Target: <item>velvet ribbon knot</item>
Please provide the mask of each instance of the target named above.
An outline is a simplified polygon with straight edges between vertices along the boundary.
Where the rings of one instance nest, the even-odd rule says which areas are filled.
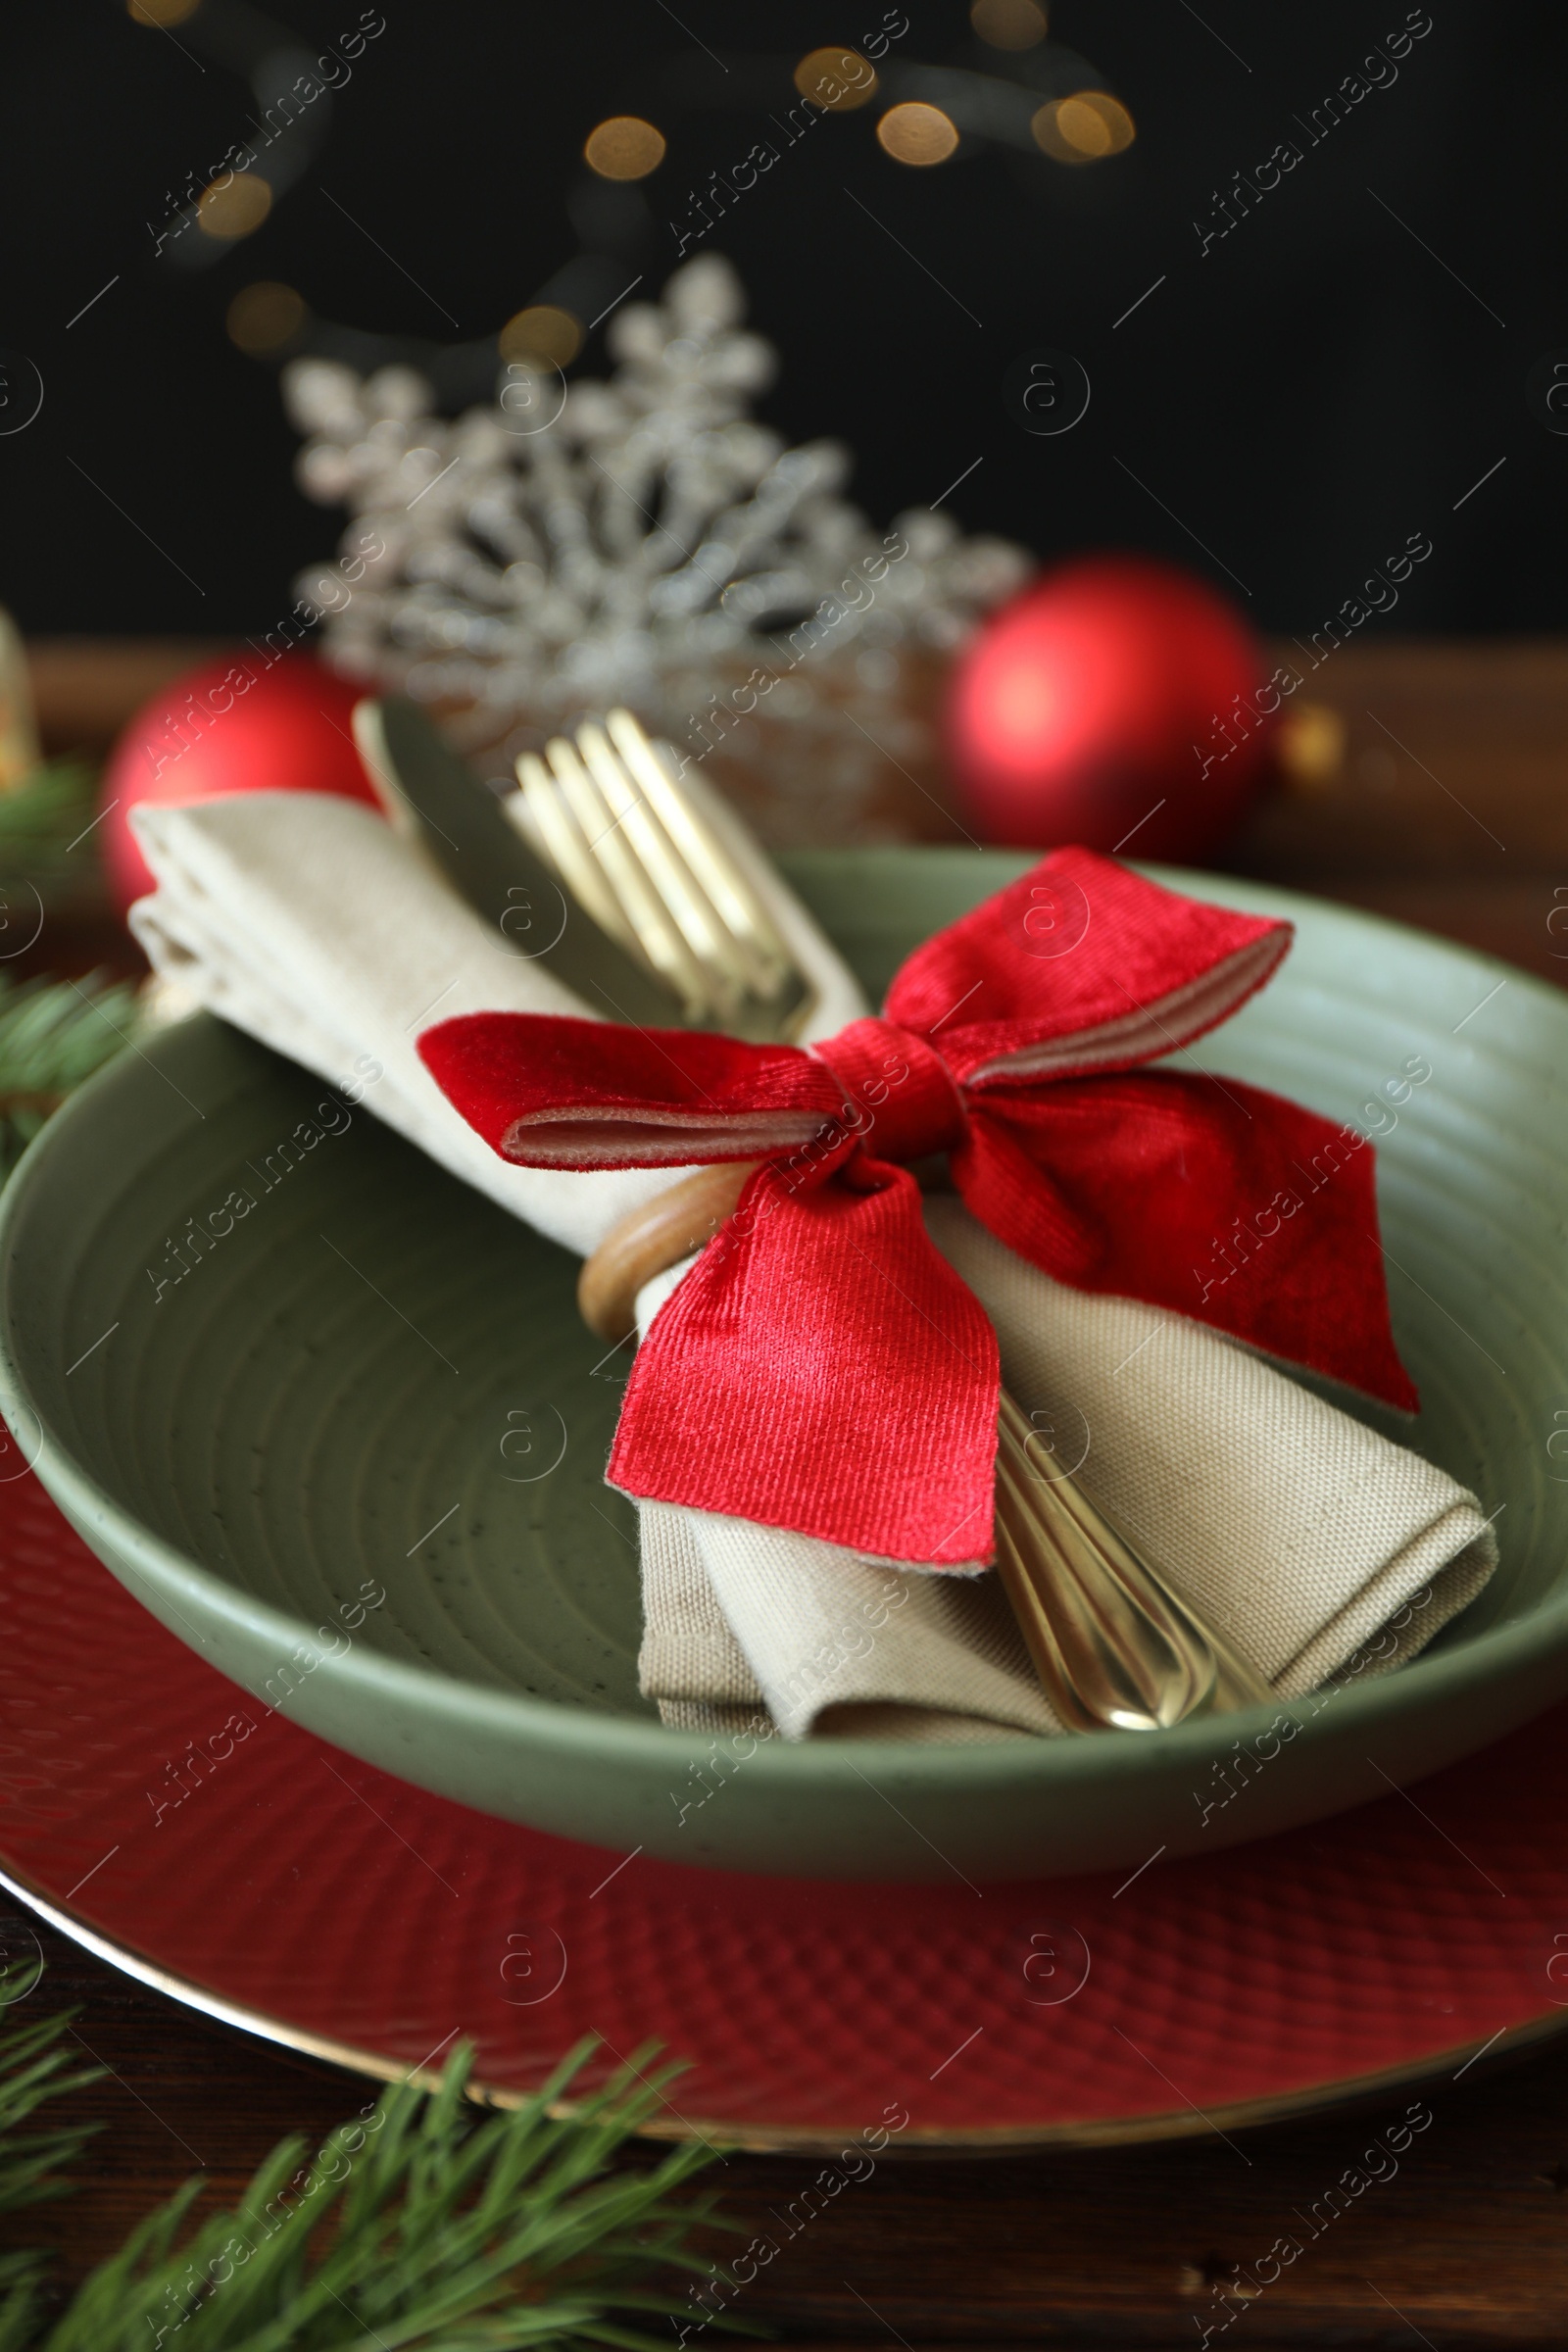
[[[1165,1307],[1408,1410],[1418,1401],[1392,1340],[1377,1225],[1373,1149],[1360,1134],[1244,1082],[1161,1062],[1227,1018],[1271,978],[1290,946],[1292,927],[1179,897],[1091,852],[1061,850],[914,952],[893,980],[882,1018],[861,1019],[810,1052],[687,1031],[650,1032],[580,1019],[495,1013],[444,1021],[419,1039],[424,1061],[463,1115],[506,1158],[525,1165],[584,1169],[759,1160],[734,1213],[657,1315],[634,1361],[608,1473],[628,1494],[782,1526],[893,1562],[964,1568],[990,1560],[999,1367],[990,1320],[927,1237],[911,1164],[943,1152],[967,1207],[1007,1246],[1062,1283]]]

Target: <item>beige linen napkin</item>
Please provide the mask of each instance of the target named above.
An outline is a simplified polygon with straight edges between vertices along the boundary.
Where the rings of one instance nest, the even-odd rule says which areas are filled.
[[[416,1041],[424,1028],[460,1013],[494,1009],[596,1017],[539,959],[526,957],[460,899],[422,855],[368,806],[330,795],[282,792],[236,795],[184,806],[139,808],[131,821],[159,889],[132,908],[129,923],[158,974],[178,983],[207,1007],[336,1085],[346,1082],[365,1058],[381,1072],[365,1087],[366,1105],[444,1166],[565,1247],[587,1255],[622,1214],[670,1184],[668,1169],[576,1173],[517,1168],[497,1155],[450,1104],[418,1056]],[[726,808],[710,807],[819,996],[808,1034],[826,1038],[864,1009],[859,990],[820,932]]]
[[[1007,1381],[1027,1409],[1044,1412],[1097,1498],[1151,1549],[1288,1697],[1331,1676],[1396,1614],[1402,1620],[1368,1671],[1384,1671],[1417,1649],[1487,1581],[1497,1553],[1477,1502],[1442,1473],[1199,1325],[1122,1299],[1090,1298],[1055,1285],[994,1240],[953,1200],[928,1203],[931,1234],[985,1304],[999,1330]],[[541,964],[517,956],[370,809],[328,796],[270,793],[136,812],[133,822],[159,888],[130,918],[154,965],[211,1008],[334,1083],[375,1068],[365,1103],[451,1171],[568,1248],[586,1254],[619,1217],[682,1171],[572,1173],[515,1168],[492,1153],[441,1095],[415,1050],[421,1029],[455,1013],[490,1009],[588,1012]],[[669,1505],[641,1505],[645,1621],[641,1681],[670,1724],[717,1731],[770,1718],[787,1739],[818,1733],[951,1741],[1057,1733],[996,1579],[894,1570],[809,1538]],[[819,994],[809,1037],[827,1037],[866,1008],[850,974],[729,810],[711,807]],[[643,1328],[685,1269],[672,1269],[639,1299]]]
[[[1414,1653],[1478,1593],[1496,1565],[1496,1542],[1475,1499],[1441,1470],[1317,1396],[1253,1353],[1182,1317],[1125,1299],[1087,1296],[1057,1284],[997,1241],[955,1198],[932,1198],[925,1210],[931,1237],[984,1303],[999,1333],[1005,1383],[1100,1503],[1185,1590],[1287,1698],[1302,1695],[1355,1659],[1358,1674],[1385,1673]],[[998,1579],[899,1572],[805,1537],[759,1533],[746,1524],[690,1512],[687,1541],[646,1556],[645,1683],[666,1700],[665,1717],[697,1730],[737,1731],[763,1708],[787,1739],[818,1731],[956,1741],[1061,1731],[1029,1662]]]

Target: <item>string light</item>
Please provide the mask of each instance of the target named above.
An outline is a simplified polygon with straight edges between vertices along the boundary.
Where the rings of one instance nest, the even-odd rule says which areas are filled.
[[[1135,125],[1126,108],[1107,92],[1084,89],[1065,99],[1050,101],[1035,113],[1030,127],[1039,146],[1056,161],[1077,165],[1097,161],[1125,150],[1136,136]]]
[[[580,320],[570,312],[554,305],[532,305],[515,314],[501,330],[498,341],[502,358],[509,363],[525,364],[542,361],[564,368],[575,358],[583,343],[585,330]]]
[[[306,321],[307,306],[294,288],[276,281],[258,281],[236,292],[227,309],[226,327],[231,340],[242,352],[259,357],[282,348],[294,341]]]
[[[878,87],[878,76],[868,61],[858,52],[844,47],[820,47],[806,55],[794,71],[794,84],[801,95],[824,111],[851,112],[868,103]]]
[[[202,0],[126,0],[127,13],[132,22],[154,28],[166,28],[182,22],[194,14]]]
[[[634,116],[621,116],[603,121],[590,133],[582,150],[589,167],[604,179],[629,181],[644,178],[663,161],[667,145],[662,133],[650,122]]]
[[[269,183],[257,173],[237,172],[222,181],[214,181],[198,199],[196,211],[198,228],[212,238],[233,240],[249,235],[262,225],[271,209],[272,193]]]
[[[922,102],[904,102],[890,109],[878,122],[876,136],[886,152],[896,160],[910,166],[925,167],[939,164],[953,155],[958,144],[958,133],[950,117],[940,109]]]
[[[1302,700],[1282,711],[1274,741],[1275,756],[1290,788],[1307,794],[1331,792],[1342,780],[1348,733],[1346,721],[1340,710],[1320,702]]]
[[[1046,11],[1037,0],[973,0],[970,15],[971,25],[978,36],[990,46],[1005,51],[1021,51],[1036,45],[1047,36],[1048,24]]]

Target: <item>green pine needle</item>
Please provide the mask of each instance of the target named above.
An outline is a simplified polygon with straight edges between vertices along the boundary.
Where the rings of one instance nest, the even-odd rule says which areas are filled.
[[[676,2310],[673,2299],[649,2290],[649,2275],[676,2258],[692,2221],[707,2218],[706,2202],[670,2203],[668,2192],[708,2160],[706,2150],[682,2147],[650,2171],[601,2178],[626,2136],[659,2103],[659,2079],[645,2086],[625,2068],[567,2122],[546,2115],[591,2052],[584,2044],[519,2111],[478,2119],[463,2099],[472,2052],[460,2047],[433,2097],[400,2084],[385,2092],[365,2124],[339,2127],[309,2164],[299,2138],[285,2140],[266,2159],[236,2210],[211,2217],[176,2246],[195,2181],[138,2227],[122,2250],[88,2279],[41,2352],[143,2352],[178,2329],[180,2352],[335,2352],[368,2344],[434,2352],[496,2352],[517,2345],[643,2341],[613,2322],[615,2312]]]
[[[23,782],[0,794],[0,1184],[7,1178],[23,1151],[69,1093],[130,1041],[137,1026],[135,987],[94,975],[81,982],[35,979],[20,983],[5,970],[6,959],[29,944],[46,905],[93,887],[97,878],[97,836],[92,832],[96,771],[78,759],[44,762]]]
[[[70,2015],[23,2019],[16,2007],[33,1989],[43,1972],[37,1963],[0,1967],[0,2215],[69,2194],[69,2184],[60,2178],[61,2168],[74,2162],[98,2127],[91,2125],[28,2132],[20,2130],[45,2102],[100,2080],[102,2068],[81,2068],[61,2045],[69,2030]],[[26,2250],[0,2256],[0,2352],[19,2352],[34,2338],[44,2255]]]
[[[76,758],[42,762],[24,781],[0,793],[0,1184],[5,1181],[24,1150],[67,1095],[130,1040],[137,1025],[135,987],[93,975],[84,981],[16,980],[4,969],[9,958],[30,944],[47,905],[93,889],[98,881],[94,768]]]
[[[308,2157],[302,2138],[284,2139],[262,2164],[237,2207],[187,2223],[201,2180],[188,2181],[85,2280],[64,2315],[37,2339],[36,2261],[21,2256],[0,2273],[0,2352],[154,2352],[166,2341],[192,2352],[508,2352],[511,2347],[610,2345],[636,2352],[664,2345],[636,2327],[638,2315],[671,2315],[687,2308],[660,2283],[686,2262],[691,2229],[713,2221],[710,2199],[671,2194],[711,2159],[706,2146],[683,2145],[647,2169],[610,2170],[627,2138],[658,2107],[673,2067],[646,2075],[654,2053],[642,2050],[598,2092],[581,2097],[567,2118],[549,2114],[594,2052],[591,2039],[575,2048],[534,2096],[514,2112],[478,2110],[466,2096],[473,2051],[460,2043],[434,2095],[396,2084]],[[49,2169],[79,2152],[83,2131],[16,2141],[12,2127],[42,2099],[93,2078],[64,2075],[53,2046],[66,2021],[44,2020],[0,2041],[0,2179],[18,2180],[14,2203],[61,2192]]]
[[[81,2068],[62,2045],[73,2014],[26,2018],[19,2015],[19,2006],[41,1979],[41,1965],[33,1962],[0,1966],[0,2215],[69,2193],[57,2175],[60,2167],[73,2161],[98,2126],[77,2127],[24,2134],[20,2129],[45,2102],[100,2080],[103,2068]],[[0,2261],[0,2281],[5,2278],[4,2261]]]
[[[0,881],[20,877],[47,894],[63,886],[90,888],[96,873],[96,839],[81,840],[84,829],[92,824],[97,772],[77,759],[67,758],[42,763],[23,781],[0,795]]]
[[[135,1039],[139,1021],[136,986],[92,973],[80,981],[38,979],[18,982],[0,968],[0,1183],[9,1175],[22,1152],[72,1090]]]

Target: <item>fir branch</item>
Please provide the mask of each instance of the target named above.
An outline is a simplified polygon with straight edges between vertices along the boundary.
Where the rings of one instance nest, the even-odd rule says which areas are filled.
[[[68,863],[84,830],[92,824],[97,771],[79,760],[68,758],[42,763],[10,791],[0,792],[0,879],[18,878],[47,891],[67,881],[88,883],[96,870],[95,845],[83,842],[80,855]]]
[[[135,1039],[140,1020],[136,987],[96,973],[76,982],[36,979],[19,982],[0,970],[0,1183],[10,1174],[22,1152],[72,1090]]]
[[[67,2194],[69,2185],[57,2178],[60,2167],[73,2161],[99,2126],[91,2125],[22,2135],[19,2128],[47,2101],[90,2084],[104,2075],[102,2067],[81,2068],[62,2045],[74,2012],[21,2021],[16,2007],[34,1988],[42,1974],[41,1964],[34,1962],[0,1968],[0,2215]]]
[[[20,2129],[46,2102],[101,2080],[103,2068],[81,2068],[62,2045],[73,2013],[20,2021],[15,2008],[34,1987],[43,1972],[39,1963],[0,1968],[0,2215],[69,2194],[71,2184],[59,2176],[100,2127],[92,2124],[28,2133]],[[0,2352],[20,2352],[31,2339],[37,2323],[38,2291],[45,2258],[41,2252],[24,2251],[0,2255]]]
[[[565,2119],[548,2114],[593,2052],[582,2043],[526,2103],[513,2113],[478,2115],[465,2097],[473,2052],[460,2044],[435,2095],[395,2084],[363,2123],[338,2127],[308,2164],[302,2139],[285,2139],[261,2166],[237,2208],[211,2216],[182,2235],[199,2181],[188,2182],[86,2280],[39,2352],[151,2352],[177,2336],[178,2352],[342,2352],[376,2345],[392,2352],[504,2352],[519,2346],[649,2345],[626,2318],[684,2309],[655,2282],[685,2256],[692,2225],[713,2219],[708,2197],[673,2199],[670,2193],[710,2159],[705,2147],[681,2146],[649,2170],[608,2171],[625,2140],[658,2106],[671,2068],[646,2081],[627,2066]]]

